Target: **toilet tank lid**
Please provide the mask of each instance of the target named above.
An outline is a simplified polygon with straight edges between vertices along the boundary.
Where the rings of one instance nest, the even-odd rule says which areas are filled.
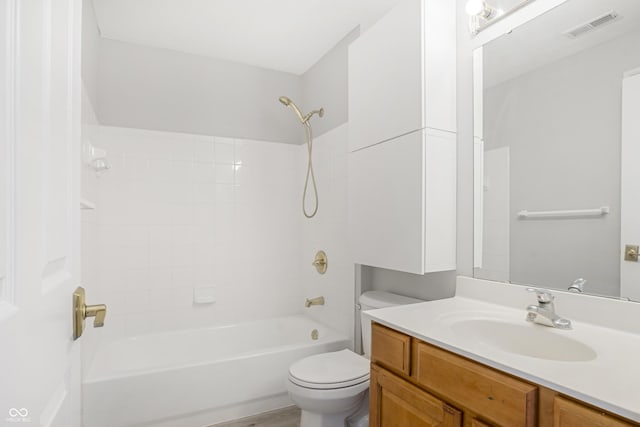
[[[402,305],[419,303],[425,301],[384,291],[367,291],[362,294],[359,299],[360,304],[366,306],[373,308],[381,308]]]

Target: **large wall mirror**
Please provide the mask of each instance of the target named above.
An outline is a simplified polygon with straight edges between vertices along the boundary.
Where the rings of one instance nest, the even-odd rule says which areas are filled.
[[[640,262],[624,260],[626,245],[640,245],[640,0],[568,0],[559,6],[482,46],[474,53],[475,117],[475,204],[474,277],[567,290],[583,287],[585,293],[628,298],[640,301]]]
[[[8,31],[0,31],[0,315],[1,317],[3,303],[12,299],[9,291],[8,278],[10,262],[8,258],[9,232],[11,228],[9,221],[10,173],[12,173],[12,155],[9,144],[13,144],[13,132],[11,126],[13,118],[13,94],[10,90],[13,85],[13,72],[9,67],[7,47],[11,45],[7,40]]]
[[[7,258],[8,253],[7,248],[7,199],[8,189],[7,184],[8,178],[7,170],[8,162],[6,161],[7,155],[6,138],[1,138],[0,141],[0,304],[7,299],[7,291],[6,287],[8,263]]]

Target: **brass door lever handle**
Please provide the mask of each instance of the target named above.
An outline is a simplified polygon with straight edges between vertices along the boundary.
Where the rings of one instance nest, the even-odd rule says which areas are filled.
[[[96,305],[85,305],[85,317],[94,317],[94,327],[100,327],[104,326],[104,320],[106,316],[106,305],[102,304]]]
[[[104,321],[106,316],[107,306],[103,304],[91,305],[86,305],[85,290],[81,287],[77,287],[73,294],[73,337],[75,341],[82,335],[84,328],[84,320],[88,317],[94,317],[94,327],[100,327],[104,326]]]

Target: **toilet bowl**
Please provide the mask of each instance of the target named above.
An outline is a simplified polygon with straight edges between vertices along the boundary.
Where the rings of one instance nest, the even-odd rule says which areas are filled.
[[[344,426],[347,418],[360,410],[368,408],[368,398],[370,367],[369,357],[371,325],[362,322],[364,357],[347,349],[334,352],[317,354],[300,360],[290,366],[287,387],[291,399],[302,411],[300,427],[329,427]],[[372,291],[363,294],[360,298],[361,311],[366,310],[421,302],[423,301],[384,292]]]
[[[353,413],[361,406],[369,388],[369,360],[349,350],[342,350],[335,352],[319,354],[302,359],[291,366],[289,372],[289,380],[287,386],[289,394],[294,403],[302,409],[301,426],[310,427],[325,427],[342,426],[346,417]]]

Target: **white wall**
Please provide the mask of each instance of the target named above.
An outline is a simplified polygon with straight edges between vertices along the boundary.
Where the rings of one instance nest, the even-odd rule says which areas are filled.
[[[311,219],[302,218],[302,246],[300,263],[305,298],[325,296],[325,306],[315,306],[304,310],[308,315],[354,339],[355,299],[354,267],[348,253],[347,228],[347,201],[348,111],[347,86],[348,82],[347,63],[348,45],[359,36],[359,29],[355,29],[341,40],[337,45],[301,76],[302,92],[301,108],[305,111],[324,108],[326,113],[322,119],[316,116],[311,121],[314,135],[313,158],[320,203],[317,215]],[[299,148],[299,166],[298,191],[295,196],[300,202],[306,171],[307,147],[302,144]],[[317,250],[324,250],[328,257],[328,269],[324,275],[320,275],[311,264]],[[307,206],[313,206],[311,186],[308,191]]]
[[[302,248],[299,259],[302,287],[306,298],[325,296],[325,306],[315,306],[305,309],[305,313],[325,324],[330,326],[353,339],[354,323],[354,268],[348,252],[347,229],[347,159],[348,125],[344,124],[315,139],[313,150],[314,165],[319,195],[319,208],[316,216],[310,219],[302,218]],[[292,197],[296,200],[298,217],[302,217],[300,205],[306,168],[307,146],[299,146],[297,162],[300,171],[296,177],[297,191]],[[311,264],[318,250],[325,250],[328,258],[328,270],[321,276]],[[308,206],[313,206],[313,198],[308,196]],[[301,300],[297,306],[303,306]]]
[[[95,107],[97,105],[98,79],[98,64],[100,52],[100,34],[96,19],[92,0],[82,0],[82,66],[81,73],[84,86],[82,90],[86,91],[91,104]]]
[[[347,47],[359,34],[357,27],[342,39],[337,45],[301,76],[162,49],[151,48],[107,39],[99,39],[100,68],[97,89],[100,99],[97,113],[102,123],[107,125],[243,138],[251,138],[300,144],[304,142],[304,133],[292,114],[286,112],[277,100],[282,94],[291,98],[304,112],[325,107],[325,117],[314,122],[314,135],[321,135],[347,122]],[[93,41],[98,29],[85,37],[91,44],[90,56],[95,55]],[[92,14],[86,20],[91,25],[95,19]]]
[[[541,284],[564,289],[579,277],[586,278],[588,292],[611,295],[619,295],[621,92],[623,72],[640,66],[640,55],[636,47],[640,44],[640,32],[635,32],[614,41],[603,44],[538,69],[485,91],[485,148],[510,146],[511,194],[510,219],[511,248],[510,279],[515,283]],[[601,206],[611,206],[611,214],[598,219],[551,221],[523,221],[516,218],[519,210],[543,210],[595,208]]]
[[[98,100],[97,114],[102,124],[106,125],[238,138],[245,138],[279,142],[300,143],[304,136],[301,128],[284,109],[277,99],[284,94],[294,100],[302,98],[300,78],[296,75],[162,49],[147,47],[101,38],[98,83]]]
[[[484,152],[483,211],[481,227],[483,227],[481,246],[482,250],[481,259],[481,265],[474,270],[474,276],[490,280],[505,282],[509,281],[510,239],[510,221],[511,217],[510,204],[509,147],[501,147]]]
[[[297,169],[299,147],[293,145],[101,126],[94,143],[107,151],[114,168],[99,177],[98,222],[98,282],[90,300],[106,303],[110,307],[105,334],[127,335],[181,328],[198,327],[279,316],[302,311],[303,291],[299,284],[300,224],[299,201],[295,196],[298,184]],[[217,301],[213,304],[194,304],[193,294],[196,287],[212,287]]]
[[[302,88],[302,102],[300,106],[306,112],[324,107],[325,113],[324,118],[313,121],[314,135],[320,135],[343,124],[348,122],[348,47],[350,43],[359,37],[360,31],[357,27],[348,34],[331,50],[301,76]]]

